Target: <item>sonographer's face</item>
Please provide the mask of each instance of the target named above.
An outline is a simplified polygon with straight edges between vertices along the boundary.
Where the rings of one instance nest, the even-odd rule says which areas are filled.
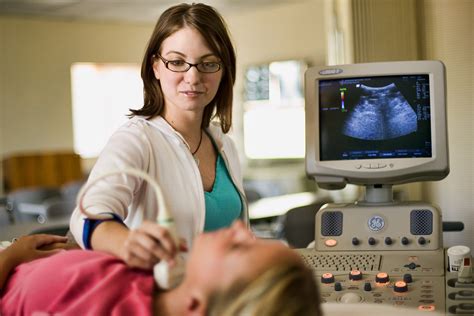
[[[213,67],[216,63],[220,63],[220,59],[214,54],[201,34],[193,28],[186,27],[177,31],[164,40],[159,53],[162,58],[156,57],[153,66],[155,76],[160,82],[165,101],[165,115],[173,111],[189,111],[195,111],[202,112],[206,106],[210,103],[217,93],[222,76],[223,71],[222,66]],[[198,64],[202,64],[198,66],[193,66],[186,71],[182,70],[189,66],[185,63]]]
[[[253,279],[270,267],[282,261],[299,261],[301,260],[297,254],[282,243],[278,241],[270,241],[255,238],[252,234],[241,221],[237,221],[229,228],[219,230],[215,232],[202,234],[196,239],[188,264],[187,274],[191,276],[195,277],[195,282],[199,282],[211,292],[215,290],[226,288],[238,280],[245,282]]]

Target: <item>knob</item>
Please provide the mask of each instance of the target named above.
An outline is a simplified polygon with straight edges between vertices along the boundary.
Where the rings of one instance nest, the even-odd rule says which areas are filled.
[[[329,284],[334,282],[335,278],[334,280],[334,275],[330,273],[324,273],[321,277],[321,282],[325,284]]]
[[[393,242],[392,238],[390,237],[386,237],[384,241],[386,245],[391,245]]]
[[[359,243],[360,243],[358,238],[357,237],[353,237],[352,240],[352,244],[355,246],[359,245]]]
[[[408,287],[406,282],[402,281],[397,281],[394,286],[394,291],[400,293],[406,292],[408,291]]]
[[[372,289],[371,283],[370,282],[366,282],[364,285],[364,291],[371,291]]]
[[[336,282],[334,285],[335,292],[336,291],[340,291],[342,290],[342,286],[340,282]]]
[[[379,272],[376,276],[375,282],[376,281],[378,283],[387,283],[389,280],[389,278],[388,274],[383,272]]]
[[[369,245],[375,245],[376,243],[376,239],[372,237],[371,236],[368,240]]]
[[[349,274],[349,279],[354,281],[361,280],[362,278],[362,272],[358,270],[352,270]]]
[[[403,277],[403,281],[407,283],[412,283],[413,281],[412,275],[408,273],[406,274],[404,274]]]
[[[416,269],[416,268],[420,266],[418,265],[413,262],[410,263],[403,266],[406,267],[412,270]]]
[[[408,245],[409,243],[409,239],[406,237],[402,237],[401,242],[403,245]]]
[[[420,245],[425,245],[427,241],[426,240],[424,237],[419,237],[418,242]]]

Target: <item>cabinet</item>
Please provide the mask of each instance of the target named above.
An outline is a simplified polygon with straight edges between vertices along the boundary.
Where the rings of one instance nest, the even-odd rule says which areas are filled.
[[[44,187],[59,187],[64,184],[71,181],[80,180],[84,177],[81,166],[81,159],[79,155],[72,152],[38,152],[36,153],[31,153],[12,155],[5,158],[2,164],[3,168],[4,186],[6,192],[12,191],[20,188],[41,186]]]

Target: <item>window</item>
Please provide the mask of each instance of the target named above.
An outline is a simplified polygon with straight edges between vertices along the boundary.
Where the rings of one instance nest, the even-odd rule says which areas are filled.
[[[303,61],[290,60],[249,67],[246,72],[245,84],[244,123],[244,146],[246,156],[251,159],[276,159],[303,158],[305,153],[305,141],[304,100],[303,88],[304,72],[307,66]]]
[[[143,86],[140,76],[140,66],[133,64],[109,64],[75,63],[71,68],[72,100],[73,113],[74,147],[76,152],[84,158],[97,157],[113,132],[128,119],[129,108],[141,108],[143,101]]]

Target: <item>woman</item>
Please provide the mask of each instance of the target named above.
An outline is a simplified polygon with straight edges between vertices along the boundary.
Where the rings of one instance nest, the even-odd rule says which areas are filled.
[[[241,222],[237,221],[231,227],[208,233],[201,234],[197,239],[187,262],[185,278],[177,288],[167,291],[159,291],[155,288],[152,272],[128,267],[118,258],[101,252],[77,250],[65,251],[48,258],[41,259],[19,266],[4,289],[0,304],[0,314],[8,316],[21,314],[102,315],[246,315],[252,316],[269,315],[319,315],[320,311],[318,291],[311,271],[306,268],[298,255],[280,242],[255,239]],[[8,254],[18,256],[21,240],[14,244]],[[0,260],[7,251],[0,253]]]
[[[132,110],[132,118],[113,135],[101,154],[90,175],[89,181],[106,172],[129,168],[141,169],[156,179],[161,186],[168,206],[175,220],[179,235],[191,246],[195,237],[200,233],[226,227],[239,218],[247,222],[247,211],[238,156],[235,146],[226,133],[231,129],[233,88],[235,77],[235,53],[223,19],[212,7],[202,4],[181,4],[169,8],[160,16],[147,47],[142,66],[142,77],[144,85],[144,106],[139,110]],[[76,208],[70,222],[70,228],[77,242],[84,248],[104,251],[123,259],[129,266],[150,269],[160,260],[171,260],[183,245],[174,245],[168,232],[154,222],[158,211],[154,193],[146,183],[132,177],[114,176],[91,189],[84,199],[87,210],[91,213],[110,214],[110,221],[86,220]],[[216,117],[219,122],[211,122]]]

